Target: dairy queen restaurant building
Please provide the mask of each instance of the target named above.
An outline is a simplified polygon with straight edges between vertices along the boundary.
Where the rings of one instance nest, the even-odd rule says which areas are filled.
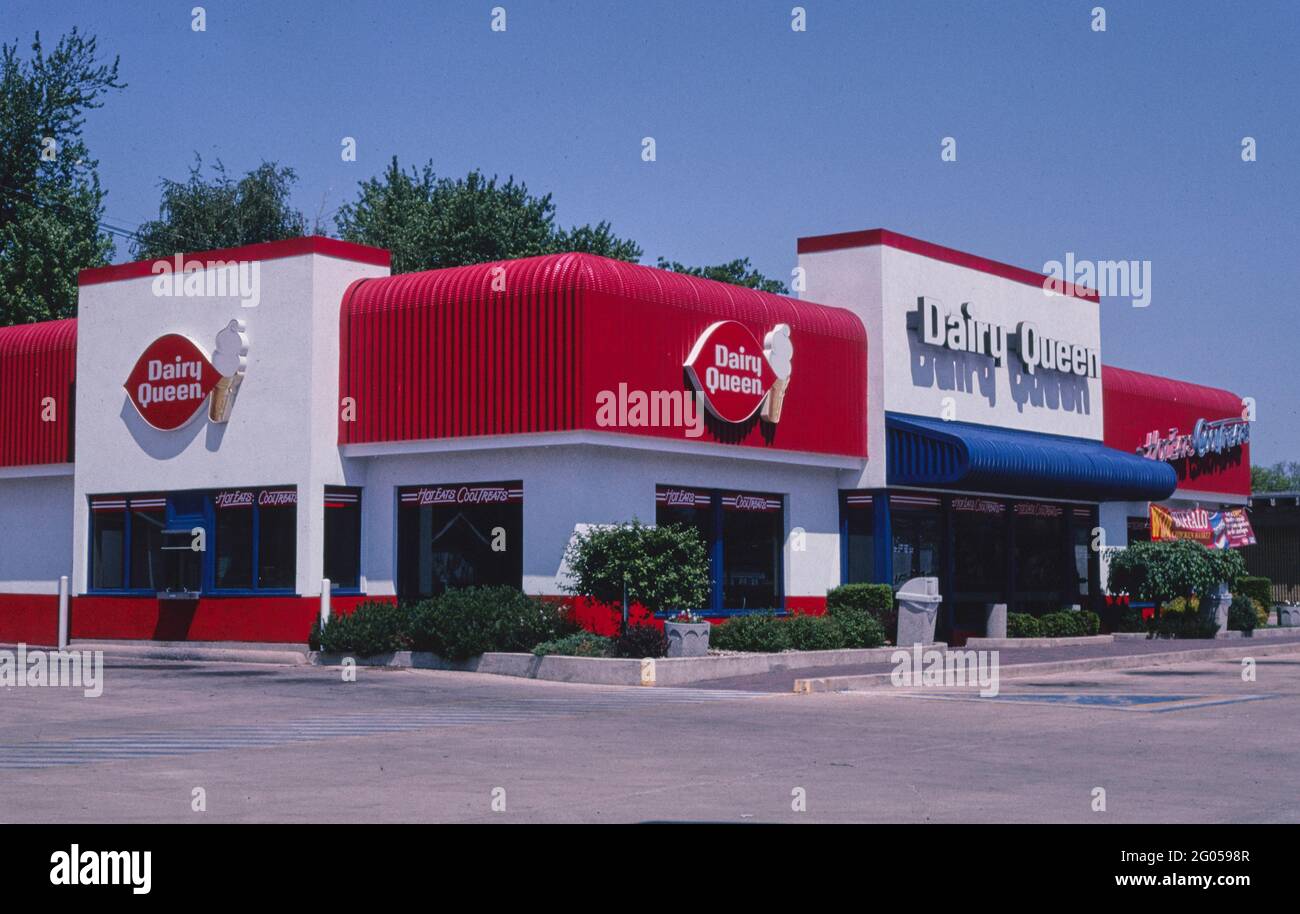
[[[0,642],[55,643],[61,578],[66,576],[72,639],[305,642],[327,582],[334,612],[366,599],[416,598],[467,585],[512,584],[531,594],[565,595],[565,549],[579,530],[632,519],[693,525],[707,544],[711,567],[710,619],[755,611],[822,612],[830,587],[935,576],[943,597],[937,635],[952,640],[983,632],[990,603],[1033,614],[1075,605],[1102,609],[1105,572],[1097,548],[1147,536],[1148,507],[1241,507],[1250,495],[1249,430],[1241,398],[1205,378],[1171,379],[1105,364],[1098,295],[1077,286],[1046,293],[1042,274],[881,229],[799,238],[797,251],[807,290],[794,299],[575,252],[390,277],[388,252],[317,236],[82,271],[76,319],[0,328]]]

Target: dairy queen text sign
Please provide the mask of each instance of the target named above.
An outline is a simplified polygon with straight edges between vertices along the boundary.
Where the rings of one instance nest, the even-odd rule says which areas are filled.
[[[792,353],[789,325],[779,324],[760,342],[748,328],[736,321],[726,320],[711,324],[696,341],[684,365],[692,384],[702,393],[708,410],[717,418],[730,423],[743,423],[763,406],[763,419],[774,423],[779,421],[782,401],[790,380]]]
[[[167,334],[152,342],[140,356],[124,385],[129,398],[143,419],[154,428],[161,430],[174,430],[188,423],[202,407],[219,378],[218,372],[199,347],[189,339],[179,334]]]
[[[197,344],[181,334],[166,334],[153,341],[139,357],[123,386],[140,416],[153,428],[165,431],[175,430],[187,424],[211,397],[210,417],[213,422],[227,422],[232,403],[245,369],[247,343],[242,323],[233,319],[218,333],[212,362]]]

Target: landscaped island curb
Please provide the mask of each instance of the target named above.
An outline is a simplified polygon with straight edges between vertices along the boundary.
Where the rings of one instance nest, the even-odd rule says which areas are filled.
[[[358,666],[367,666],[473,672],[554,681],[606,685],[676,686],[715,679],[762,674],[767,672],[887,662],[898,647],[725,655],[685,658],[658,658],[636,659],[578,657],[557,655],[537,656],[530,653],[488,653],[462,661],[451,661],[427,652],[399,651],[362,658],[352,658]],[[349,655],[314,652],[308,655],[311,663],[326,666],[341,665]],[[947,644],[935,643],[926,647],[944,650]]]
[[[970,649],[1007,649],[1027,647],[1040,648],[1093,644],[1113,643],[1115,635],[1093,635],[1091,636],[1043,637],[999,638],[972,637],[967,639],[965,646]]]

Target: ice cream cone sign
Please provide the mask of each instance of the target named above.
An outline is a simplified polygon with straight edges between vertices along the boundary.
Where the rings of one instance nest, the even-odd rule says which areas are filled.
[[[238,319],[233,319],[216,335],[216,347],[211,361],[220,377],[212,391],[209,406],[209,419],[215,423],[224,423],[228,420],[237,390],[242,380],[246,365],[247,343],[244,326]]]
[[[763,337],[764,355],[775,376],[762,407],[761,415],[764,420],[773,423],[778,423],[781,416],[783,402],[790,380],[792,365],[793,348],[790,338],[790,326],[783,323],[779,323]]]

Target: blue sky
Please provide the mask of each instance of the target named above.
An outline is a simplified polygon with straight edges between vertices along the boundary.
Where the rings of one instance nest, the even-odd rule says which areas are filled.
[[[207,2],[207,32],[190,30],[190,2],[5,0],[0,37],[26,45],[37,28],[50,44],[73,24],[99,36],[103,50],[120,55],[127,88],[89,116],[86,139],[101,164],[109,220],[133,226],[157,214],[159,177],[183,178],[196,152],[240,172],[270,158],[299,170],[297,204],[309,217],[331,213],[396,153],[405,165],[432,159],[439,174],[456,176],[474,167],[524,179],[533,190],[553,192],[562,224],[607,220],[655,256],[700,264],[748,255],[763,272],[789,279],[797,236],[881,226],[1032,269],[1062,258],[1150,260],[1153,303],[1137,310],[1122,298],[1102,301],[1105,362],[1221,386],[1258,400],[1253,461],[1300,460],[1300,369],[1296,364],[1295,276],[1300,218],[1300,2],[937,2],[805,0],[807,32],[790,30],[791,2],[546,2],[535,0],[464,2]],[[490,9],[507,8],[507,32],[489,30]],[[940,140],[957,139],[958,162],[940,162]],[[339,159],[343,136],[358,140],[358,162]],[[641,137],[656,138],[657,162],[641,162]],[[1107,32],[1090,30],[1090,9],[1105,6]],[[1244,136],[1257,139],[1258,162],[1241,162]]]

